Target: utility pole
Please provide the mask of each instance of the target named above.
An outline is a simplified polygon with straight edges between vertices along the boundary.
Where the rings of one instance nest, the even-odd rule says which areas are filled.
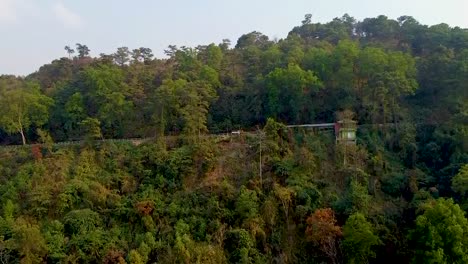
[[[264,131],[259,129],[258,131],[259,143],[259,170],[260,184],[263,189],[263,184],[262,167],[262,141],[263,141],[265,137],[265,133]]]

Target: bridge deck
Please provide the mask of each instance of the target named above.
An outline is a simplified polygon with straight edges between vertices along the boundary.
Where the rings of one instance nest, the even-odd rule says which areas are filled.
[[[289,125],[286,127],[291,128],[301,127],[306,128],[333,128],[335,124],[336,123],[320,123],[318,124],[309,124],[293,125]]]

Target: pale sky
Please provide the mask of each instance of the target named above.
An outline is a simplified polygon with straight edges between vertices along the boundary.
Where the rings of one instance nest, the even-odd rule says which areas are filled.
[[[60,57],[67,56],[63,46],[78,43],[86,44],[91,50],[91,55],[96,56],[100,53],[113,53],[117,47],[126,46],[130,48],[146,47],[151,48],[157,57],[162,57],[164,49],[171,44],[179,46],[195,46],[203,44],[219,43],[226,38],[231,39],[233,46],[241,35],[256,30],[265,34],[272,38],[284,38],[293,27],[299,25],[306,13],[313,13],[312,22],[326,22],[347,13],[359,20],[369,17],[375,17],[382,14],[394,19],[402,15],[411,15],[423,24],[433,25],[444,22],[452,26],[468,27],[468,0],[330,0],[158,0],[34,0],[0,0],[0,68],[0,74],[26,75],[35,71],[42,65]]]

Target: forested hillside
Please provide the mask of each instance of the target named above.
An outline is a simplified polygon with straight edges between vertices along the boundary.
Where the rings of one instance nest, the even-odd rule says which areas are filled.
[[[275,40],[257,31],[240,36],[235,45],[226,39],[221,43],[195,47],[168,46],[165,59],[153,58],[152,49],[120,47],[113,53],[90,57],[90,48],[83,44],[65,47],[64,57],[45,65],[26,77],[0,75],[0,255],[0,263],[410,263],[468,263],[468,46],[468,30],[443,24],[426,27],[407,15],[394,20],[381,16],[358,21],[347,15],[325,24],[313,23],[307,14],[301,24],[293,28],[285,39]],[[331,131],[289,128],[285,125],[335,122],[343,116],[354,119],[358,125],[356,144],[340,144]],[[249,133],[228,136],[212,136],[240,129]],[[140,143],[101,140],[146,138]],[[62,145],[56,142],[76,142]]]

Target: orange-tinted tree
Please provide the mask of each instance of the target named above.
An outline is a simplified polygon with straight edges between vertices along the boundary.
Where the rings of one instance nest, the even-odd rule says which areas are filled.
[[[322,252],[328,257],[329,257],[332,263],[338,263],[339,261],[338,256],[339,258],[337,243],[338,245],[338,239],[342,236],[342,232],[341,227],[336,224],[337,221],[334,212],[331,208],[317,209],[307,220],[307,225],[306,234],[307,240],[312,242],[319,247]]]

